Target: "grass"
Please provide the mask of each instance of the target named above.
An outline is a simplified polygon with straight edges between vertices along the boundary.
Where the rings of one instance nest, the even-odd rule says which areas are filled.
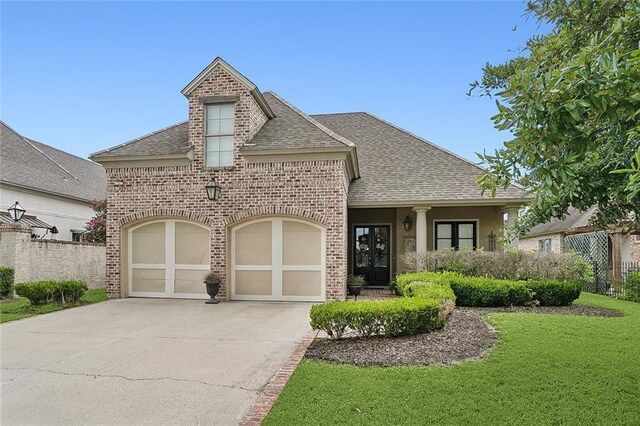
[[[640,305],[583,292],[578,303],[620,310],[626,316],[614,318],[534,314],[493,314],[488,319],[498,330],[500,338],[491,355],[480,361],[451,366],[370,368],[336,365],[312,361],[303,361],[293,375],[265,421],[265,425],[311,424],[316,425],[350,424],[354,425],[393,424],[449,424],[494,425],[527,424],[545,425],[586,424],[637,425],[640,415]]]
[[[90,289],[83,295],[78,304],[58,304],[54,303],[38,306],[32,306],[28,300],[24,298],[19,298],[8,302],[0,303],[0,323],[6,322],[29,317],[48,313],[65,309],[88,304],[96,303],[108,300],[105,289]]]

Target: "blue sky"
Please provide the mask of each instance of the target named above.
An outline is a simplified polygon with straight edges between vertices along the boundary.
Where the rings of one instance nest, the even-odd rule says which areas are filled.
[[[512,57],[531,35],[541,31],[533,20],[523,18],[524,2],[450,2],[370,3],[262,2],[256,3],[184,2],[1,2],[1,119],[23,135],[83,157],[97,151],[187,119],[187,101],[179,91],[217,56],[221,56],[263,90],[273,90],[307,113],[369,111],[474,161],[476,152],[498,148],[508,135],[495,130],[490,119],[496,110],[492,99],[466,96],[470,82],[481,77],[481,67],[487,62],[499,62]]]

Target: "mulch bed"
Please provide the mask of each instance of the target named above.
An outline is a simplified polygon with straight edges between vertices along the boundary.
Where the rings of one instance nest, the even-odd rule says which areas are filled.
[[[489,313],[510,312],[560,314],[611,317],[622,316],[621,312],[579,305],[572,305],[563,307],[519,307],[497,308],[472,308],[456,307],[446,326],[441,330],[424,334],[391,338],[378,337],[366,338],[347,338],[339,339],[317,338],[306,352],[306,358],[342,364],[351,364],[363,366],[377,365],[382,366],[408,365],[454,364],[469,360],[477,360],[489,354],[497,340],[497,333],[482,317]]]

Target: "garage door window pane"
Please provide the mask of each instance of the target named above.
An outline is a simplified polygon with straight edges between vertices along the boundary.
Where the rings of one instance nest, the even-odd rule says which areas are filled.
[[[291,221],[283,221],[283,265],[321,265],[321,230],[313,226],[299,222]]]
[[[176,222],[175,227],[175,263],[186,265],[205,265],[209,264],[209,231],[199,226],[182,222]]]
[[[132,292],[154,292],[165,293],[165,269],[133,269],[132,274]]]
[[[251,295],[268,296],[272,295],[272,271],[235,271],[235,295]]]
[[[202,270],[184,270],[176,269],[175,274],[174,289],[175,293],[200,294],[206,294],[205,284],[203,282],[203,278],[206,272]]]
[[[154,223],[140,227],[132,232],[132,260],[134,264],[165,264],[165,222],[161,223]]]
[[[283,296],[312,296],[316,297],[321,296],[321,271],[283,271]]]
[[[236,265],[272,265],[272,225],[271,221],[252,224],[236,230],[235,241],[235,261]]]

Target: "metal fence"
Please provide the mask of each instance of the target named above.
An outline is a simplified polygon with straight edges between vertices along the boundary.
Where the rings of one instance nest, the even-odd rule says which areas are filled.
[[[640,285],[636,283],[637,279],[629,280],[630,275],[640,273],[640,262],[622,262],[619,264],[609,264],[607,270],[604,281],[598,281],[596,278],[596,293],[606,294],[618,298],[623,298],[627,299],[640,300]],[[588,288],[585,289],[588,291],[593,291]],[[599,275],[593,274],[597,277]]]

